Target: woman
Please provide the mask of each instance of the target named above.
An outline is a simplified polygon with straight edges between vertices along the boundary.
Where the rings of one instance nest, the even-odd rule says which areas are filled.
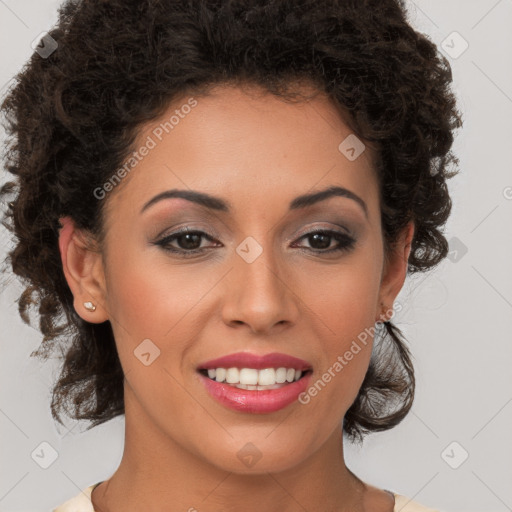
[[[45,357],[59,347],[66,355],[51,405],[56,420],[64,409],[72,418],[91,420],[91,428],[124,413],[126,424],[124,457],[111,478],[88,487],[54,511],[197,510],[433,511],[404,496],[362,481],[344,464],[343,439],[360,443],[366,434],[393,428],[409,413],[414,395],[414,372],[404,338],[392,321],[395,301],[408,273],[434,268],[448,253],[442,230],[452,207],[446,184],[449,164],[458,162],[450,149],[461,120],[450,88],[451,68],[433,44],[409,25],[401,1],[271,0],[112,1],[93,0],[64,2],[43,47],[55,50],[34,54],[1,107],[9,122],[8,170],[17,178],[2,189],[17,244],[9,257],[14,272],[30,282],[20,299],[20,313],[27,322],[30,304],[38,304],[44,340],[36,355]]]

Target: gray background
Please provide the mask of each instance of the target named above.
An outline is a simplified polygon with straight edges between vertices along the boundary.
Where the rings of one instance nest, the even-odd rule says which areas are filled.
[[[408,339],[414,358],[418,383],[416,401],[408,417],[393,431],[368,436],[362,448],[345,444],[347,465],[365,481],[406,495],[426,505],[450,512],[500,512],[512,509],[512,371],[512,174],[509,160],[512,132],[509,121],[512,114],[512,0],[420,0],[408,2],[411,25],[430,36],[449,58],[454,74],[454,87],[466,126],[458,131],[454,149],[460,160],[460,175],[448,181],[455,207],[445,230],[451,246],[450,257],[431,273],[409,277],[398,298],[404,308],[395,318]],[[87,486],[109,477],[119,465],[123,451],[124,419],[119,418],[85,433],[85,424],[69,422],[68,429],[57,429],[49,410],[51,384],[57,375],[58,360],[42,363],[28,355],[40,344],[40,333],[20,321],[15,301],[23,288],[14,278],[0,294],[1,391],[0,414],[0,511],[46,511],[62,503]],[[32,52],[31,42],[55,22],[59,0],[0,0],[1,94]],[[35,460],[43,442],[49,443],[59,457],[45,470]],[[3,258],[7,239],[1,230]],[[460,56],[464,39],[470,46]],[[43,445],[46,458],[53,451]]]

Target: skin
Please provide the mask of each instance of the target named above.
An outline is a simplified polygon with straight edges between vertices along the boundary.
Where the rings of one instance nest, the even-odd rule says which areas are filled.
[[[259,354],[282,352],[307,360],[313,367],[313,383],[346,352],[359,333],[374,326],[391,307],[404,282],[414,226],[410,223],[385,261],[377,180],[369,147],[354,162],[347,159],[337,147],[351,132],[329,101],[321,94],[306,103],[289,104],[269,94],[220,85],[211,96],[196,97],[198,104],[163,138],[108,197],[105,246],[93,248],[87,235],[72,228],[62,231],[60,244],[64,273],[73,294],[76,311],[87,322],[111,321],[124,374],[126,434],[123,458],[117,471],[92,492],[92,502],[97,511],[141,510],[258,511],[393,511],[393,499],[389,494],[361,481],[345,467],[341,425],[344,415],[356,397],[369,364],[373,339],[306,405],[297,402],[272,414],[251,414],[229,410],[209,396],[195,371],[200,362],[243,350]],[[157,194],[173,188],[199,190],[231,202],[231,212],[210,211],[184,199],[165,199],[141,213],[142,206]],[[153,243],[185,226],[208,233],[194,245],[207,248],[203,254],[184,259]],[[294,197],[336,185],[349,189],[367,203],[367,217],[358,202],[346,197],[332,197],[307,208],[287,211]],[[305,234],[322,228],[350,234],[356,241],[349,250],[324,254],[324,246]],[[160,349],[160,355],[147,367],[133,354],[138,345],[148,337]],[[235,250],[248,235],[256,239],[264,252],[249,264]],[[250,441],[262,456],[252,467],[246,467],[236,455]],[[139,142],[143,143],[160,120],[141,127]],[[170,241],[170,246],[187,251],[187,239]],[[167,120],[186,100],[173,104],[161,119]],[[98,309],[89,313],[82,304],[91,300]],[[333,236],[325,242],[331,248],[339,246]]]

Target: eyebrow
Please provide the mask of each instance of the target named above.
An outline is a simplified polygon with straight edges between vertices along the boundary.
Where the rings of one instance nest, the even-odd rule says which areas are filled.
[[[145,203],[141,210],[141,214],[151,206],[160,201],[172,198],[181,198],[193,202],[209,209],[225,212],[229,212],[232,207],[230,203],[220,198],[201,192],[190,190],[171,189],[160,193]],[[353,200],[358,203],[363,210],[367,218],[368,216],[368,210],[365,201],[360,197],[351,191],[343,187],[337,186],[332,186],[327,189],[299,196],[292,200],[289,205],[289,210],[294,210],[307,207],[319,202],[335,196],[348,198]]]

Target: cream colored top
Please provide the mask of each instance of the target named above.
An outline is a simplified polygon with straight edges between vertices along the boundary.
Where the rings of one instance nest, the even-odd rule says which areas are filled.
[[[99,482],[86,488],[77,495],[51,511],[54,512],[95,512],[91,500],[91,493],[94,488],[102,482]],[[440,512],[439,510],[426,507],[416,502],[411,500],[405,496],[394,493],[395,502],[394,512]]]

